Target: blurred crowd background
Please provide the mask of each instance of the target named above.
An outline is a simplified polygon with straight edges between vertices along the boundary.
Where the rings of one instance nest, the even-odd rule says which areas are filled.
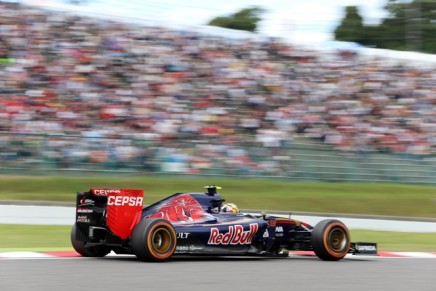
[[[324,159],[327,167],[342,157],[365,160],[368,155],[380,155],[425,162],[434,170],[432,159],[436,151],[436,71],[433,65],[388,59],[381,57],[362,57],[358,52],[341,50],[331,53],[300,48],[276,39],[238,39],[213,36],[187,31],[180,31],[50,11],[13,3],[0,2],[0,162],[2,168],[39,167],[43,164],[52,169],[134,169],[144,172],[167,172],[189,174],[214,174],[214,168],[227,175],[246,174],[277,176],[286,176],[296,169],[297,157],[314,156],[328,152],[332,159]]]

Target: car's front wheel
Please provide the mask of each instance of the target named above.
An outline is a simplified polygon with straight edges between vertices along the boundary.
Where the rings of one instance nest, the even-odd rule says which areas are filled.
[[[148,218],[141,221],[135,228],[132,235],[131,242],[133,253],[140,259],[144,261],[149,261],[158,262],[165,261],[171,258],[175,250],[177,241],[176,237],[176,233],[172,225],[169,221],[162,219]]]
[[[341,222],[337,220],[331,220],[327,219],[317,223],[312,231],[312,236],[311,240],[313,249],[315,253],[320,259],[328,261],[336,261],[342,259],[349,252],[350,246],[350,235],[348,230],[346,226]]]
[[[72,245],[76,252],[83,256],[88,257],[103,257],[107,255],[111,251],[109,247],[105,246],[97,246],[87,247],[85,243],[78,239],[80,237],[84,237],[85,235],[77,226],[75,223],[71,231],[71,241]]]

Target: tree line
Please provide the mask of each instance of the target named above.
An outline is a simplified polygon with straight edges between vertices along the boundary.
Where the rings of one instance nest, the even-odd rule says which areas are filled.
[[[341,41],[354,42],[368,47],[415,51],[430,53],[436,53],[436,0],[387,0],[386,4],[384,8],[388,15],[377,24],[365,24],[363,19],[357,6],[346,6],[344,9],[345,15],[333,33],[335,40]],[[253,6],[239,10],[233,14],[222,16],[218,16],[210,20],[206,25],[216,26],[245,31],[256,32],[258,24],[266,10],[258,6]],[[86,4],[95,0],[62,0],[67,2],[80,5]]]
[[[345,7],[345,16],[342,20],[339,26],[335,29],[334,34],[336,40],[343,41],[355,42],[367,47],[382,48],[398,50],[417,51],[429,53],[436,53],[436,1],[432,0],[417,0],[406,2],[399,0],[389,0],[385,7],[388,13],[387,17],[381,20],[380,24],[365,25],[357,6],[349,6]]]
[[[418,51],[429,53],[436,53],[436,0],[415,0],[406,2],[403,0],[388,0],[384,8],[387,12],[387,17],[381,20],[379,24],[364,24],[364,20],[357,6],[348,6],[344,8],[346,14],[338,26],[334,31],[335,40],[341,41],[354,42],[368,47],[398,50]],[[219,26],[239,30],[256,31],[258,22],[261,20],[261,15],[266,11],[258,7],[252,7],[243,9],[231,15],[217,17],[209,21],[208,25]]]

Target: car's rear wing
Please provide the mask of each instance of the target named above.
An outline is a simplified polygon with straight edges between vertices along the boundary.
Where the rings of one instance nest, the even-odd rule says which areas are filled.
[[[87,233],[90,227],[106,227],[115,235],[123,239],[128,238],[131,234],[134,227],[140,220],[143,206],[143,190],[123,189],[109,189],[93,188],[86,192],[78,192],[76,202],[76,225]]]

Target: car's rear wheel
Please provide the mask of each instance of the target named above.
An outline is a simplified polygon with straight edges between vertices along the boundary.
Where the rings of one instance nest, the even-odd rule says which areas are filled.
[[[105,256],[111,251],[109,247],[105,246],[97,246],[87,247],[85,243],[80,240],[79,241],[79,237],[85,237],[85,234],[78,228],[76,224],[74,224],[72,229],[71,232],[71,241],[72,245],[76,252],[83,256],[88,257],[103,257]]]
[[[148,218],[143,220],[138,224],[136,226],[133,232],[131,241],[133,253],[140,259],[144,261],[160,262],[170,259],[174,252],[176,247],[176,233],[171,223],[163,219]]]
[[[348,230],[346,226],[341,222],[337,220],[331,220],[327,219],[322,221],[315,225],[314,229],[312,231],[312,236],[311,240],[313,249],[315,253],[320,259],[328,261],[336,261],[342,259],[349,252],[350,246],[350,235]]]

